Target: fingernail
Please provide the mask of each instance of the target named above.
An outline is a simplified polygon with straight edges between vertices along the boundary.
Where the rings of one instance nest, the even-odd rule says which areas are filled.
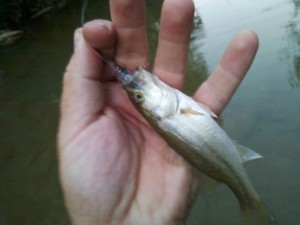
[[[86,23],[83,25],[83,29],[88,30],[97,30],[99,32],[107,34],[112,32],[112,27],[111,22],[103,20],[101,20],[97,19],[99,20],[94,20]]]
[[[74,37],[74,53],[78,48],[78,47],[82,42],[83,38],[82,33],[82,28],[78,28],[75,30]]]

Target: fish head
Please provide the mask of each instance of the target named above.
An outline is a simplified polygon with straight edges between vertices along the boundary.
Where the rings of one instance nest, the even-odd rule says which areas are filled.
[[[147,71],[142,68],[138,68],[135,72],[130,80],[124,86],[131,100],[138,110],[144,115],[151,118],[160,119],[174,115],[176,113],[178,106],[178,102],[176,94],[173,88],[172,88],[159,79],[158,77]]]

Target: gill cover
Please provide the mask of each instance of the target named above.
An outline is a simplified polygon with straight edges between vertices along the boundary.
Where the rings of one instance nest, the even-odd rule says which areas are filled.
[[[178,100],[174,89],[169,86],[163,82],[156,76],[140,67],[135,71],[130,81],[124,85],[124,87],[128,93],[132,101],[139,109],[143,114],[152,115],[155,119],[160,119],[174,115],[177,111]]]

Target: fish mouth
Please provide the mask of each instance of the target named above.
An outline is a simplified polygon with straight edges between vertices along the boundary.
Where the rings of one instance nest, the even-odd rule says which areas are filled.
[[[116,71],[115,72],[116,76],[118,80],[122,85],[127,86],[134,80],[134,75],[135,73],[130,72],[126,69],[124,67],[118,66]]]
[[[133,72],[130,72],[125,69],[121,73],[117,73],[117,77],[119,81],[126,89],[139,90],[143,89],[143,87],[146,83],[146,82],[142,69],[139,68]]]

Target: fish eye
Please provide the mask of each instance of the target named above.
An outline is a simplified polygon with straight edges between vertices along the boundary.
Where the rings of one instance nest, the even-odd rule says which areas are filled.
[[[144,97],[142,93],[141,92],[137,92],[135,93],[134,94],[134,98],[137,103],[140,103],[144,101]]]

